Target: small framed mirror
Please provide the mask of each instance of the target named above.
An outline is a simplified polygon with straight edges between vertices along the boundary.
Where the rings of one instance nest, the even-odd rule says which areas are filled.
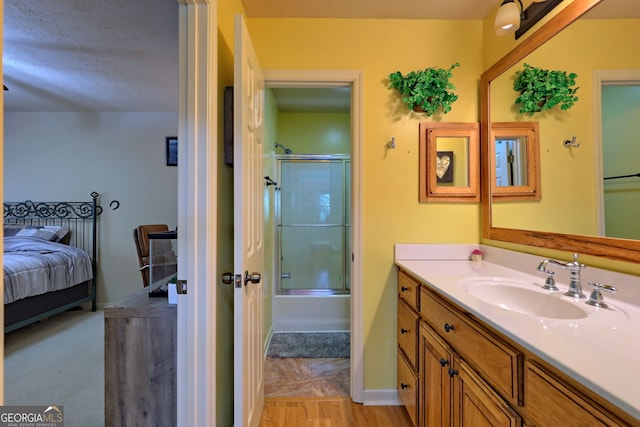
[[[419,201],[424,202],[479,202],[480,198],[479,189],[479,127],[477,123],[442,123],[420,122],[419,157]]]
[[[500,201],[521,200],[541,200],[540,160],[538,132],[538,122],[494,122],[491,126],[491,156],[493,163],[491,182],[492,199]]]

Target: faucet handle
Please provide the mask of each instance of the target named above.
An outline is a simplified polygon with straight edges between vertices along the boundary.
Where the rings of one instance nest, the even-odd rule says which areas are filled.
[[[597,282],[589,282],[589,285],[593,286],[594,288],[590,295],[590,297],[586,304],[594,306],[603,308],[607,308],[609,306],[604,302],[604,298],[601,291],[615,292],[618,290],[615,287]]]
[[[579,268],[582,269],[586,268],[586,265],[578,261],[579,256],[578,253],[574,253],[573,256],[573,264],[574,266]]]
[[[556,273],[545,268],[543,268],[540,272],[547,275],[543,289],[554,291],[558,291],[559,289],[556,285],[555,278],[553,277],[557,274]]]

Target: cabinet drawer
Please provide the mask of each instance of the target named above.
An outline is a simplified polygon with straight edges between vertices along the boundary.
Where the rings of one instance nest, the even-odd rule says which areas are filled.
[[[465,319],[459,311],[443,302],[430,291],[423,287],[420,298],[421,306],[420,313],[423,319],[439,334],[446,340],[449,344],[470,366],[479,371],[489,383],[514,403],[520,405],[522,401],[521,384],[523,355],[488,332],[479,325],[469,319]]]
[[[561,424],[565,426],[604,426],[625,425],[624,423],[609,416],[593,402],[587,401],[535,364],[527,362],[526,375],[526,384],[525,403],[531,420],[537,425],[556,425]]]
[[[408,303],[411,308],[417,312],[419,309],[419,282],[418,282],[402,271],[399,271],[398,276],[398,293],[399,297]]]
[[[404,352],[412,366],[415,370],[417,367],[417,356],[418,324],[419,315],[409,307],[409,305],[402,300],[398,299],[398,342],[399,346]]]
[[[400,398],[408,413],[411,419],[413,426],[416,426],[418,417],[418,379],[414,371],[410,368],[409,363],[405,358],[402,352],[398,350],[397,359],[397,387]]]

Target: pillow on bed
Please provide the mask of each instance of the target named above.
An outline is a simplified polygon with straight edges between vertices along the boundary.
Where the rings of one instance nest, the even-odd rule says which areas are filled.
[[[58,226],[40,226],[18,225],[4,225],[4,237],[15,236],[23,237],[26,236],[35,237],[54,242],[60,242],[66,235],[69,231],[66,227]]]

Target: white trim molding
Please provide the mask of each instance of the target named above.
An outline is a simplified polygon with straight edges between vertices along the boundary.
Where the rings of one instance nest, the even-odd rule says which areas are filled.
[[[402,406],[403,404],[400,399],[397,389],[369,389],[364,391],[364,400],[363,404],[366,406]]]

